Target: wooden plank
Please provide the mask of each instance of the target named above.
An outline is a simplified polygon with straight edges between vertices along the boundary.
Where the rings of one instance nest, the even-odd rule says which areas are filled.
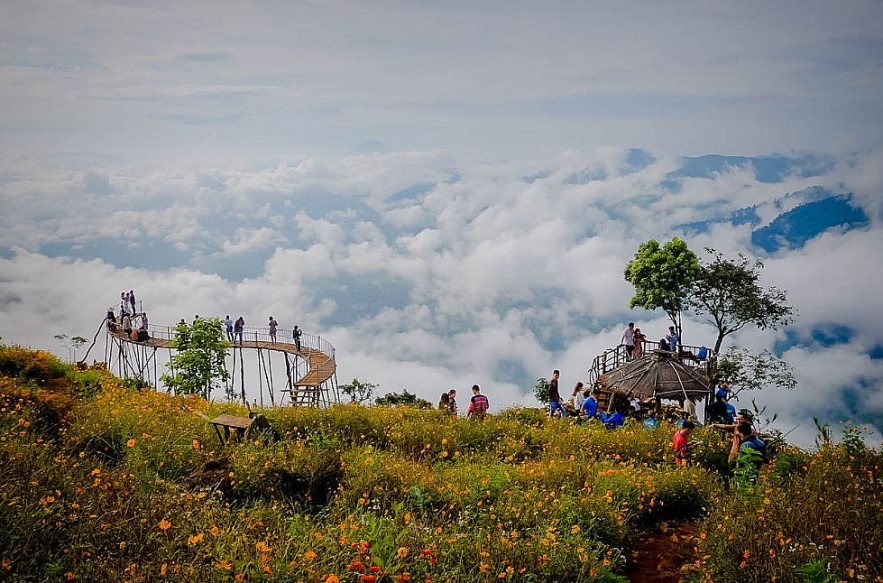
[[[224,414],[217,417],[211,421],[212,424],[225,427],[241,429],[246,429],[251,426],[253,420],[246,417],[241,417]]]

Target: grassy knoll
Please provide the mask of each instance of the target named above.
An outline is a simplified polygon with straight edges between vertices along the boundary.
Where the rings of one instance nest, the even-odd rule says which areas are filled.
[[[682,568],[684,581],[873,581],[882,576],[880,451],[865,449],[856,438],[811,453],[786,447],[763,471],[756,487],[736,489],[720,469],[727,445],[716,435],[698,430],[697,466],[676,468],[670,450],[671,425],[650,431],[632,425],[611,433],[596,425],[546,419],[534,410],[511,410],[482,422],[453,419],[436,411],[340,406],[327,410],[283,408],[264,411],[282,439],[259,439],[222,448],[206,420],[220,413],[245,414],[238,406],[143,391],[102,371],[75,372],[45,353],[0,345],[0,578],[9,580],[210,581],[264,580],[325,582],[436,581],[623,581],[637,535],[663,521],[698,520],[697,536],[682,543],[695,548],[695,560]]]

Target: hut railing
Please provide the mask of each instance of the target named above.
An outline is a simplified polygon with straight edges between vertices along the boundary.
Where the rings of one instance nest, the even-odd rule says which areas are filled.
[[[628,358],[628,353],[623,343],[615,347],[607,349],[595,358],[587,372],[588,386],[594,386],[601,375],[611,372],[632,360]],[[695,368],[701,368],[707,374],[711,363],[715,361],[715,355],[712,349],[706,348],[706,357],[700,360],[698,356],[701,346],[681,345],[679,359],[682,364]],[[644,341],[642,345],[644,358],[648,358],[654,350],[660,349],[658,342]]]

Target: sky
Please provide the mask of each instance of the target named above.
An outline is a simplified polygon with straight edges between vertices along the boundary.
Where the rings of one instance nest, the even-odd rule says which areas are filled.
[[[205,2],[52,1],[3,3],[0,32],[0,337],[67,355],[52,336],[61,333],[90,337],[121,289],[135,289],[157,324],[195,315],[243,314],[250,326],[274,315],[284,329],[296,324],[335,345],[342,382],[357,377],[380,385],[381,392],[408,389],[434,402],[443,389],[482,384],[495,407],[530,404],[533,380],[559,367],[565,388],[582,379],[595,354],[619,341],[624,323],[633,320],[653,339],[667,327],[663,313],[627,310],[632,291],[621,272],[641,241],[681,236],[701,255],[703,247],[764,259],[764,283],[786,289],[800,317],[788,331],[744,331],[727,341],[756,350],[773,349],[794,366],[800,384],[794,393],[761,392],[756,399],[779,413],[778,426],[802,444],[813,441],[812,418],[878,420],[870,438],[879,441],[883,411],[883,300],[879,298],[883,168],[883,5],[878,2],[630,2]],[[777,217],[826,197],[840,201],[864,219],[821,225],[797,240]],[[710,345],[713,332],[701,319],[688,316],[684,341]],[[752,208],[756,222],[733,221],[733,213]],[[764,229],[782,244],[760,245],[757,232]],[[772,163],[777,169],[772,177],[758,169]]]

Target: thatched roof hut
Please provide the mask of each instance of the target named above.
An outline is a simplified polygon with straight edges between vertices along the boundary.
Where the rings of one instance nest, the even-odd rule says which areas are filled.
[[[685,365],[676,358],[674,353],[655,349],[651,354],[627,363],[610,372],[600,376],[598,382],[602,389],[629,397],[635,396],[642,400],[651,398],[681,400],[686,397],[691,397],[697,400],[704,399],[711,389],[703,369]]]

